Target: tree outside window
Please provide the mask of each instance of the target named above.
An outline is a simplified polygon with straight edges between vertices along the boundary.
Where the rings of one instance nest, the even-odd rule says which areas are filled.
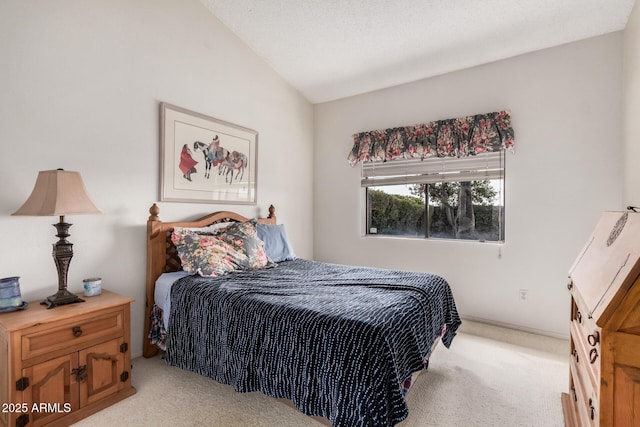
[[[504,241],[503,226],[504,207],[501,201],[501,180],[475,180],[477,181],[447,182],[428,184],[414,184],[371,187],[367,188],[368,234],[401,236],[490,241]]]

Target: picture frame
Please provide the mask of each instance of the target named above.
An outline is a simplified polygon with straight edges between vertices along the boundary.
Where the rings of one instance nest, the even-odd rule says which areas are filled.
[[[160,201],[256,205],[257,200],[257,154],[258,132],[241,126],[162,102],[160,106],[161,139],[160,144]]]

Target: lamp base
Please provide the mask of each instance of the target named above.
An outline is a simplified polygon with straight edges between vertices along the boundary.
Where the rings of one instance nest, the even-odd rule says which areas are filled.
[[[69,304],[77,303],[86,301],[71,293],[65,289],[60,289],[57,293],[48,297],[40,303],[43,305],[47,305],[47,310],[58,306]]]

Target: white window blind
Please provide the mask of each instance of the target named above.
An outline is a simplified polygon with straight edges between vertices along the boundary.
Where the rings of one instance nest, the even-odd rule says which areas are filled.
[[[477,155],[458,158],[453,157],[437,157],[422,159],[397,159],[387,162],[368,162],[362,163],[362,175],[361,186],[365,187],[385,185],[412,184],[427,184],[440,182],[469,181],[491,179],[499,179],[504,177],[505,157],[505,150],[481,153]]]

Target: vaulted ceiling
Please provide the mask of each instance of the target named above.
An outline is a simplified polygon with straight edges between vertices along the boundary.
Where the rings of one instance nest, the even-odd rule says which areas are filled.
[[[238,0],[200,0],[212,13],[312,103],[325,102],[471,67],[530,52],[624,29],[636,0]]]

